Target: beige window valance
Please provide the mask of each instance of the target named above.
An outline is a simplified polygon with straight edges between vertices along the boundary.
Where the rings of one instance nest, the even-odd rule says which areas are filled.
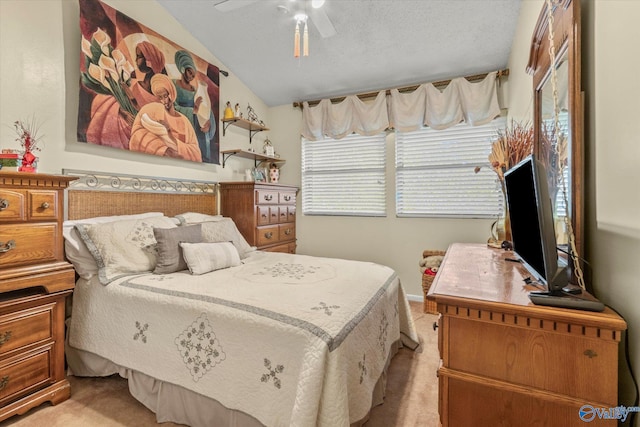
[[[453,79],[442,91],[431,83],[422,84],[411,93],[402,93],[397,89],[379,92],[373,101],[365,102],[356,95],[347,96],[343,101],[333,104],[330,99],[323,99],[315,106],[310,106],[308,102],[303,102],[303,113],[302,136],[310,140],[317,140],[325,137],[339,139],[352,133],[363,135],[373,135],[390,128],[402,131],[411,131],[426,126],[439,130],[447,128],[463,121],[472,125],[487,124],[501,113],[497,97],[497,72],[490,72],[480,82],[471,82],[463,77]]]

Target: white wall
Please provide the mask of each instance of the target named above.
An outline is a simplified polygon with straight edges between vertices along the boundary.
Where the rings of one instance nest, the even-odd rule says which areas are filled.
[[[0,0],[0,148],[19,148],[12,125],[13,121],[35,117],[41,127],[44,145],[38,165],[39,172],[60,173],[63,168],[222,181],[243,179],[243,169],[253,166],[251,161],[232,158],[223,170],[222,166],[168,159],[77,142],[76,131],[80,51],[79,8],[77,0]],[[106,0],[106,3],[222,69],[227,69],[178,23],[155,1]],[[260,118],[268,123],[268,110],[263,102],[235,77],[231,69],[230,77],[221,76],[220,103],[222,109],[226,101],[239,102],[244,110],[249,102]],[[248,131],[230,126],[225,137],[220,137],[221,149],[249,147]],[[252,145],[261,149],[265,135],[260,134],[255,137]]]
[[[583,1],[583,77],[585,81],[585,127],[587,189],[586,194],[587,214],[586,257],[592,263],[594,276],[593,283],[596,294],[601,300],[621,313],[628,325],[631,361],[637,378],[640,373],[640,311],[637,306],[640,299],[640,228],[640,194],[637,187],[640,177],[640,120],[640,82],[637,71],[640,67],[638,44],[640,37],[640,2],[623,0],[597,0],[593,3]],[[625,366],[621,362],[621,382],[626,404],[630,405],[634,392]]]

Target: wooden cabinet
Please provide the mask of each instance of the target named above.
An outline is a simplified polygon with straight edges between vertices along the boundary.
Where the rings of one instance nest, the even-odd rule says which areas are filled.
[[[64,190],[73,177],[0,171],[0,421],[17,414],[21,414],[46,401],[56,404],[70,397],[70,388],[65,376],[64,355],[64,340],[65,300],[72,292],[74,285],[74,271],[71,265],[64,260],[62,230]]]
[[[220,184],[221,198],[221,215],[232,218],[248,243],[262,250],[292,253],[296,252],[296,231],[295,227],[297,187],[287,185],[247,182],[228,182]]]
[[[441,363],[438,371],[439,385],[439,412],[443,426],[507,426],[516,425],[541,426],[585,426],[579,414],[580,408],[612,408],[618,406],[618,353],[621,334],[626,328],[626,322],[609,308],[600,313],[532,305],[528,298],[528,292],[536,289],[524,284],[524,278],[529,276],[519,263],[505,261],[505,257],[513,257],[511,253],[484,245],[454,244],[449,248],[427,297],[436,301],[440,318],[438,324]],[[588,425],[615,426],[617,420],[602,420],[596,416]]]

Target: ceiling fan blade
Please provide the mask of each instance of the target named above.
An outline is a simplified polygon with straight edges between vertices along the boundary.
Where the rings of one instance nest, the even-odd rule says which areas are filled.
[[[323,8],[309,10],[311,19],[321,36],[321,37],[326,38],[333,36],[337,33],[335,28],[332,22]]]
[[[237,9],[248,5],[253,3],[258,0],[223,0],[215,2],[214,6],[218,11],[225,12]]]

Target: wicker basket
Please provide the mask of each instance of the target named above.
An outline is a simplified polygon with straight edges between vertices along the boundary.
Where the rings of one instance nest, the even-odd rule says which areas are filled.
[[[423,306],[423,310],[425,313],[436,314],[438,313],[437,309],[437,305],[435,301],[429,300],[427,298],[427,294],[433,281],[435,276],[424,274],[422,274],[422,284],[424,299]],[[438,256],[436,255],[444,256],[447,251],[433,250],[424,250],[422,256],[423,259],[429,256]]]

